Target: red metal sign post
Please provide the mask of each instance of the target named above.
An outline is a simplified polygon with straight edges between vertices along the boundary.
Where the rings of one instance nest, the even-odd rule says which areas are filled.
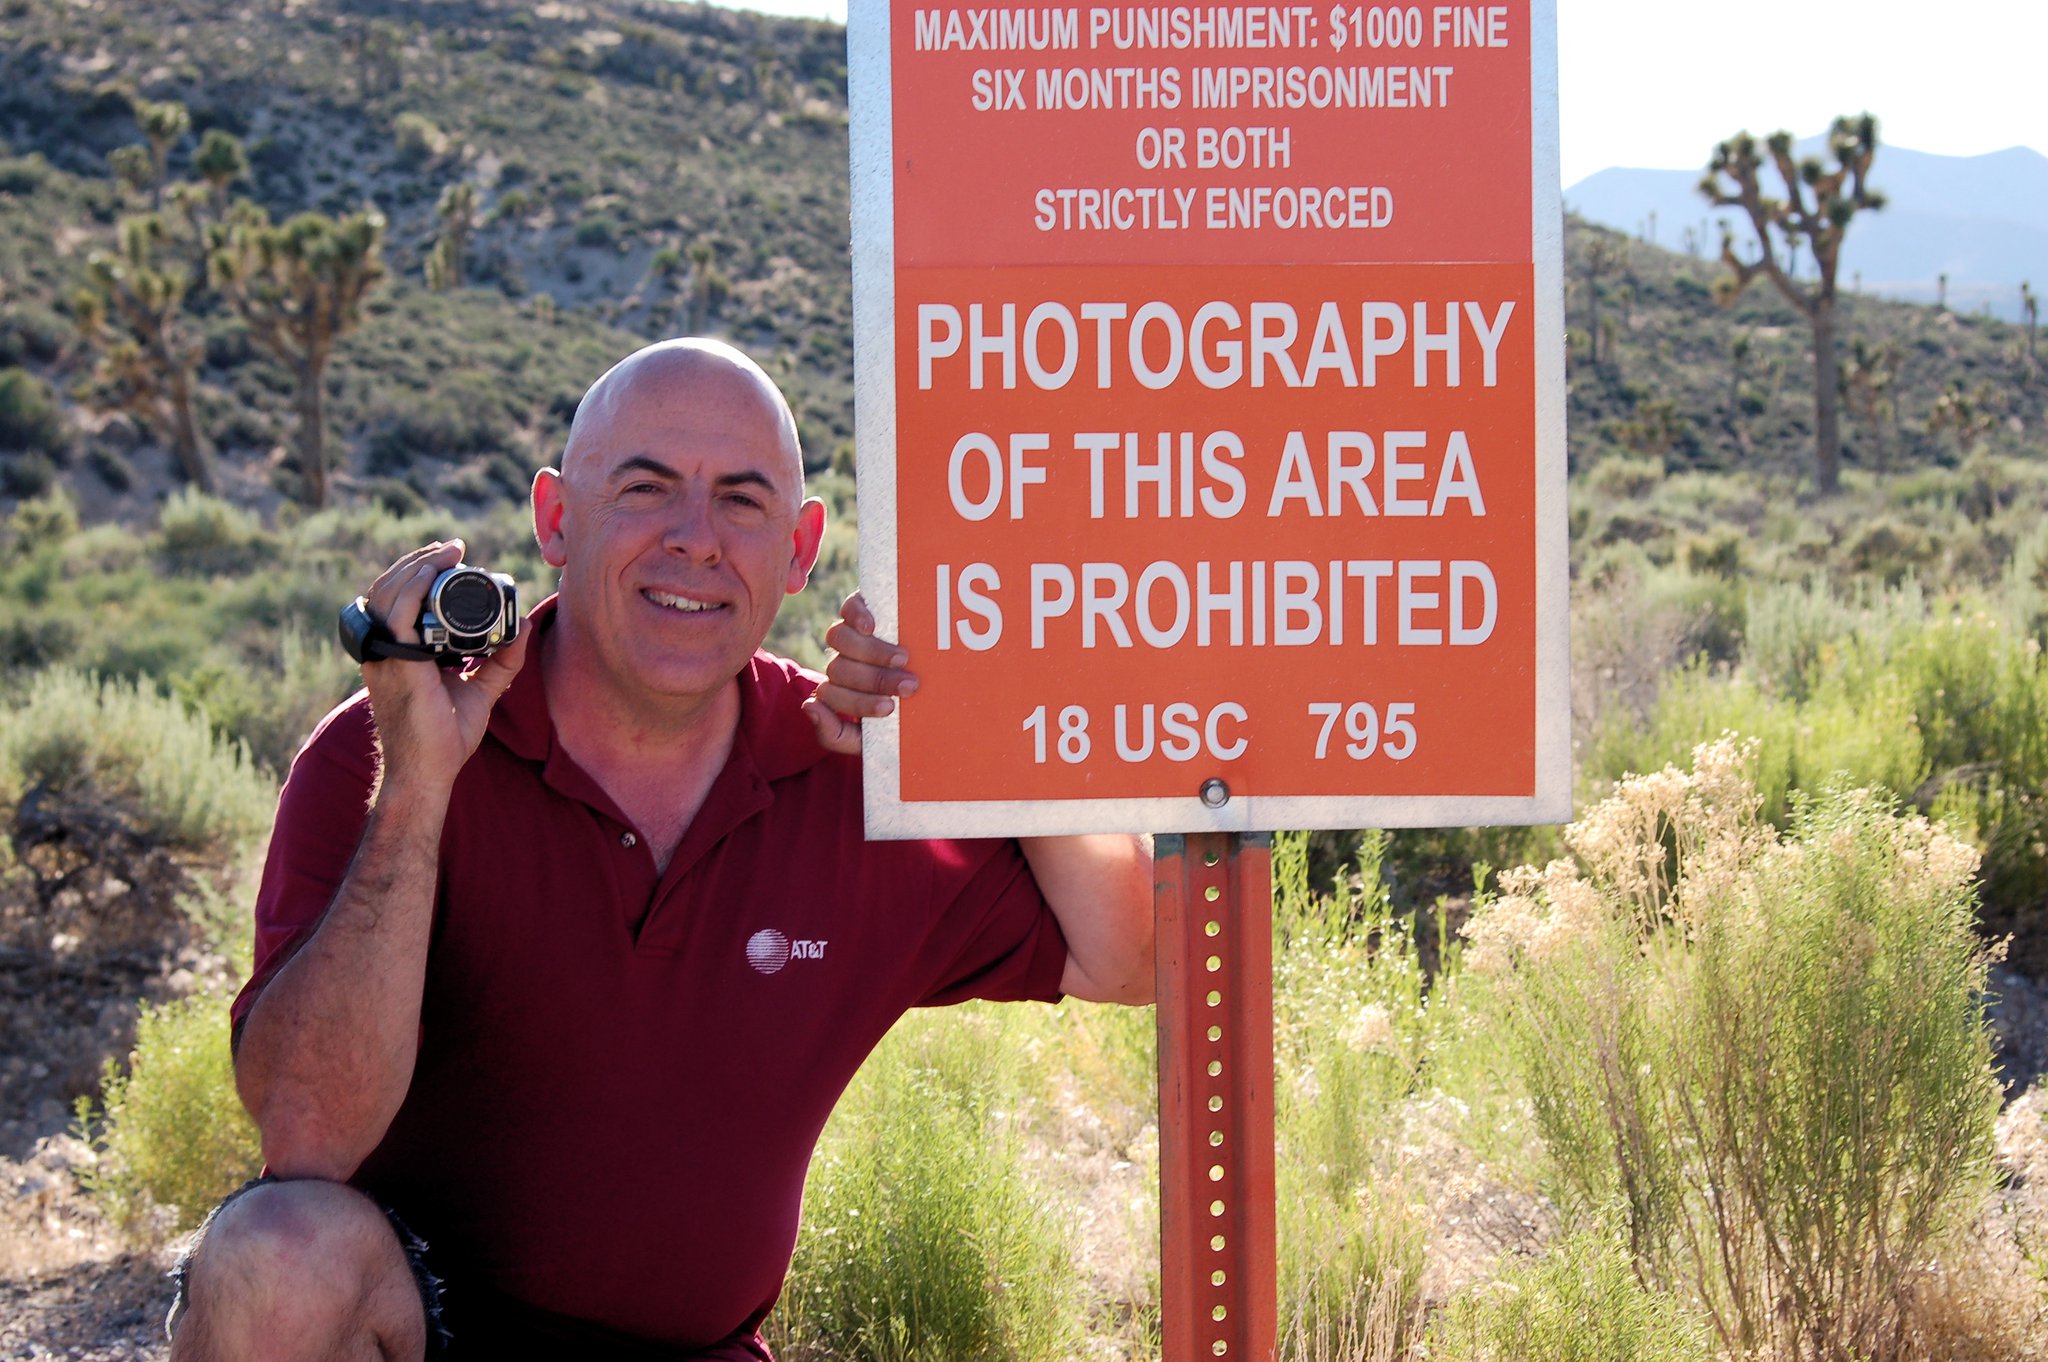
[[[1160,834],[1155,840],[1156,959],[1161,1181],[1161,1309],[1163,1358],[1170,1362],[1217,1358],[1273,1362],[1277,1325],[1270,833]]]

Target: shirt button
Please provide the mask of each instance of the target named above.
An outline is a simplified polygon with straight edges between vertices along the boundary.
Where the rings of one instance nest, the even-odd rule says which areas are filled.
[[[637,839],[633,832],[629,831],[620,835],[620,843],[622,847],[630,849],[636,845]]]

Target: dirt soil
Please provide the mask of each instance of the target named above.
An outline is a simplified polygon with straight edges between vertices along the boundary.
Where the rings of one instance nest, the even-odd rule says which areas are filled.
[[[141,1000],[160,1002],[226,983],[229,962],[202,949],[178,902],[206,871],[157,845],[120,806],[64,800],[36,788],[24,795],[0,840],[0,1359],[138,1359],[164,1356],[162,1321],[169,1295],[165,1274],[176,1257],[176,1244],[138,1244],[102,1218],[79,1184],[94,1155],[73,1133],[75,1100],[97,1092],[103,1064],[131,1050]]]

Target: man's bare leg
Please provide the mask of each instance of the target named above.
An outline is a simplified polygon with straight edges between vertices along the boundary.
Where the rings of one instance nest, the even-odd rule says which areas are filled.
[[[419,1287],[391,1224],[376,1203],[345,1185],[316,1180],[266,1183],[251,1189],[220,1209],[194,1251],[188,1272],[185,1308],[171,1319],[171,1362],[420,1362],[425,1352],[426,1320]]]

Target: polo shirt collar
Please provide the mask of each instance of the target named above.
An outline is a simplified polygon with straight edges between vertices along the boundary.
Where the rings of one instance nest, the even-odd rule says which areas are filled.
[[[741,709],[732,759],[749,759],[765,781],[780,780],[807,770],[826,756],[809,722],[797,711],[822,678],[765,652],[756,651],[738,675]],[[515,755],[546,766],[558,749],[537,645],[529,646],[525,664],[493,709],[486,731]],[[553,623],[558,598],[552,594],[534,607],[525,623],[537,644]]]

